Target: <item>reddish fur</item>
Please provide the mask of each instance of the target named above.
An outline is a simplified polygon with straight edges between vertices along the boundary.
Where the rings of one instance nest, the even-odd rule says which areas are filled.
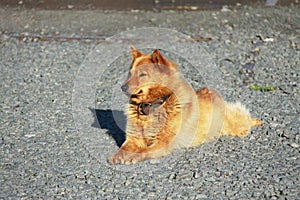
[[[205,88],[195,91],[191,88],[181,76],[177,66],[172,62],[162,56],[157,49],[151,55],[142,53],[133,47],[131,47],[132,63],[130,70],[131,75],[124,84],[128,86],[127,94],[131,97],[128,110],[128,118],[126,132],[126,140],[120,148],[109,160],[112,164],[120,163],[125,164],[130,164],[149,159],[164,156],[168,154],[176,148],[195,146],[223,135],[238,136],[243,137],[247,135],[252,126],[263,125],[259,120],[251,117],[248,110],[239,103],[226,103],[216,91]],[[150,109],[149,114],[144,114],[140,112],[140,103],[154,103]],[[162,97],[168,97],[163,102]],[[147,75],[141,77],[142,73]]]

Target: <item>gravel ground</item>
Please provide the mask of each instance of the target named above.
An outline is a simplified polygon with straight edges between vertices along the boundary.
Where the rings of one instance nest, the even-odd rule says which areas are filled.
[[[57,11],[10,9],[0,8],[1,29],[0,50],[1,79],[0,154],[0,199],[7,199],[263,199],[299,199],[300,143],[299,125],[300,101],[299,95],[300,47],[300,6],[288,7],[243,7],[227,8],[222,11],[177,12],[173,11],[152,12],[146,11]],[[213,40],[197,43],[200,49],[194,48],[195,43],[183,42],[174,46],[173,52],[164,51],[164,53],[179,63],[186,78],[197,89],[205,84],[214,85],[226,100],[233,101],[238,100],[247,105],[253,115],[264,121],[264,126],[252,129],[251,133],[245,139],[225,137],[199,147],[175,151],[172,155],[161,159],[143,162],[133,166],[110,166],[106,161],[107,156],[113,153],[120,142],[116,135],[121,133],[124,120],[123,108],[124,96],[118,89],[130,62],[126,53],[129,44],[125,40],[99,43],[93,40],[65,41],[18,40],[10,37],[10,33],[30,35],[57,35],[112,36],[124,31],[149,26],[173,29],[193,37],[208,37]],[[271,91],[249,89],[253,85],[277,87]],[[170,44],[166,40],[154,42],[166,49]],[[197,68],[196,60],[206,67]],[[153,37],[154,33],[149,31],[145,36]],[[112,38],[123,38],[123,33]],[[191,51],[186,50],[186,46],[192,46]],[[97,65],[100,70],[91,71]],[[97,115],[98,119],[93,117],[93,113]],[[174,52],[181,52],[180,56]]]

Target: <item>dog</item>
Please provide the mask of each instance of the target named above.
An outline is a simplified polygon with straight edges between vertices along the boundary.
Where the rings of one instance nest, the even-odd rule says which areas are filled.
[[[169,154],[175,149],[196,146],[224,135],[233,136],[245,137],[253,126],[261,126],[262,122],[255,118],[252,118],[249,112],[240,102],[232,103],[225,102],[216,91],[204,87],[196,91],[185,81],[177,65],[170,60],[162,56],[158,49],[154,50],[152,54],[146,54],[139,51],[131,45],[131,53],[132,61],[129,72],[128,78],[121,87],[122,91],[129,97],[129,102],[127,115],[126,136],[126,140],[115,154],[108,159],[111,164],[134,164],[138,162],[154,158],[158,158]]]

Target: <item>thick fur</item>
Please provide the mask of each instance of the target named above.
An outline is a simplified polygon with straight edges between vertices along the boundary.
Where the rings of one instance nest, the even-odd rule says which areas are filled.
[[[194,91],[183,78],[176,64],[162,56],[157,49],[151,55],[142,53],[133,47],[131,47],[132,63],[129,73],[129,77],[122,86],[122,90],[129,96],[128,115],[126,131],[126,140],[120,148],[108,161],[112,164],[130,164],[149,159],[164,156],[168,154],[173,150],[177,148],[196,146],[224,135],[245,137],[253,126],[263,125],[257,118],[251,118],[249,111],[240,103],[226,103],[216,91],[204,88]]]

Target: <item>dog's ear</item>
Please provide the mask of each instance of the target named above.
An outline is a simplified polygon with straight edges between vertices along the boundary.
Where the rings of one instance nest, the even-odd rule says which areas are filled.
[[[131,51],[131,56],[133,61],[134,60],[139,57],[143,55],[143,53],[139,52],[135,47],[131,45],[130,47]]]
[[[178,71],[178,68],[176,64],[166,58],[163,57],[158,49],[155,49],[151,55],[151,60],[152,58],[153,63],[155,63],[159,65],[168,66],[168,69],[175,70],[173,71]]]
[[[165,64],[165,60],[161,54],[160,53],[158,49],[155,49],[152,54],[151,57],[151,58],[154,63],[162,65]]]

